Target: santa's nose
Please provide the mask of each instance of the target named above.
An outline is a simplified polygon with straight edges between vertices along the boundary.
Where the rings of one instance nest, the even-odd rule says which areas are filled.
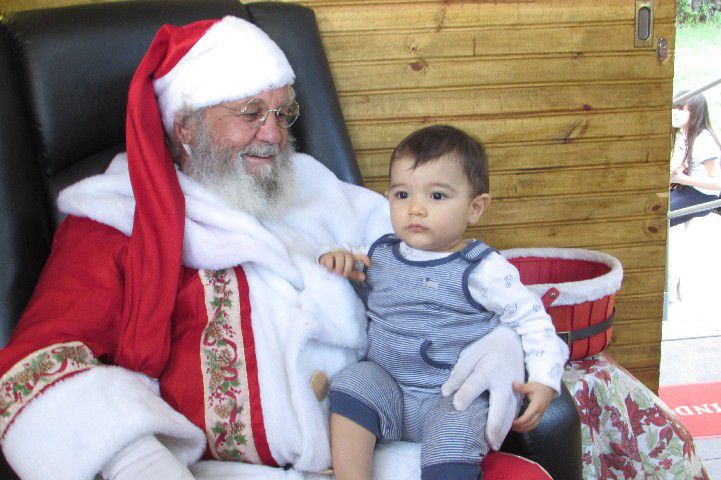
[[[256,139],[272,144],[278,144],[282,141],[284,129],[278,125],[275,112],[269,112],[265,122],[259,128],[256,134]]]

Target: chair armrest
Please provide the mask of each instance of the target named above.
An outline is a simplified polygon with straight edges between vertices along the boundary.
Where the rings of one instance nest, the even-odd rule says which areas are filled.
[[[562,383],[561,388],[561,394],[552,401],[536,429],[523,433],[511,432],[500,449],[506,452],[520,455],[538,463],[547,470],[554,480],[582,480],[582,442],[580,420],[575,402],[566,387]]]

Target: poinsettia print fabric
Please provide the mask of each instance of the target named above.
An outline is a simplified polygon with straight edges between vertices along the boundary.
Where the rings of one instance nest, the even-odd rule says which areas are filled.
[[[581,420],[583,451],[583,475],[585,480],[667,479],[680,480],[710,480],[696,454],[692,437],[676,416],[659,398],[608,355],[602,353],[585,359],[570,362],[565,370],[563,381],[576,401]]]

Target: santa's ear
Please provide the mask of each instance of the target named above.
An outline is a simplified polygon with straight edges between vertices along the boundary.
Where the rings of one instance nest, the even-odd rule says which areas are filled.
[[[175,113],[173,125],[173,131],[176,138],[183,144],[191,144],[194,134],[194,122],[190,122],[187,115],[183,115],[180,111]]]

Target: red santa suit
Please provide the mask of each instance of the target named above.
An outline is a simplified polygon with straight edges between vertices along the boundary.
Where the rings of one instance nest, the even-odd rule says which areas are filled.
[[[218,198],[184,175],[177,173],[186,199],[186,214],[182,272],[173,313],[169,362],[159,378],[161,397],[203,431],[181,421],[184,443],[175,449],[194,461],[209,439],[205,457],[267,464],[292,465],[301,470],[321,471],[330,465],[327,430],[327,401],[319,402],[309,385],[312,374],[319,370],[330,376],[364,351],[365,324],[363,308],[346,279],[327,272],[315,261],[325,246],[371,240],[390,229],[386,200],[371,191],[339,181],[326,167],[305,154],[291,156],[296,188],[288,210],[276,220],[263,221],[224,206]],[[106,174],[84,180],[62,192],[58,206],[71,216],[59,227],[52,253],[32,301],[2,358],[19,361],[4,379],[2,391],[17,390],[19,379],[38,371],[32,366],[44,360],[43,374],[12,407],[19,410],[42,389],[62,379],[63,394],[79,415],[73,420],[63,411],[62,425],[46,424],[49,439],[58,431],[72,439],[83,438],[83,443],[60,441],[46,455],[68,456],[85,443],[107,447],[106,455],[141,434],[177,435],[145,417],[128,427],[123,411],[136,409],[121,398],[103,399],[104,393],[94,382],[111,382],[123,376],[125,395],[136,389],[147,390],[151,382],[116,368],[98,366],[95,358],[113,363],[117,341],[117,328],[122,302],[123,256],[133,224],[134,201],[124,154],[114,160]],[[9,439],[22,428],[19,415],[6,437],[6,455],[13,461]],[[155,398],[153,409],[174,418],[174,411]],[[74,473],[67,478],[81,478],[95,472],[102,463]],[[86,414],[102,403],[100,426]],[[64,365],[53,360],[60,349],[69,358]],[[37,426],[27,421],[28,435],[37,437]],[[109,435],[118,440],[114,445],[104,441]],[[30,463],[37,467],[37,449]]]
[[[51,254],[35,292],[7,347],[0,351],[0,442],[10,464],[23,479],[91,479],[119,450],[136,439],[154,435],[183,463],[193,466],[197,478],[305,478],[330,466],[326,400],[315,396],[309,381],[319,371],[331,376],[365,350],[365,318],[362,304],[345,279],[326,272],[315,259],[331,246],[368,243],[390,229],[387,204],[381,196],[360,187],[339,181],[329,170],[307,155],[296,154],[291,157],[295,189],[289,207],[277,218],[263,221],[225,206],[220,198],[174,169],[162,132],[171,132],[175,112],[185,106],[199,108],[244,97],[292,83],[295,75],[277,46],[253,25],[231,17],[218,21],[203,21],[183,27],[162,27],[130,84],[126,137],[128,154],[117,156],[106,173],[80,182],[62,192],[57,205],[69,216],[56,231]],[[402,444],[378,449],[376,478],[419,478],[418,447]]]

